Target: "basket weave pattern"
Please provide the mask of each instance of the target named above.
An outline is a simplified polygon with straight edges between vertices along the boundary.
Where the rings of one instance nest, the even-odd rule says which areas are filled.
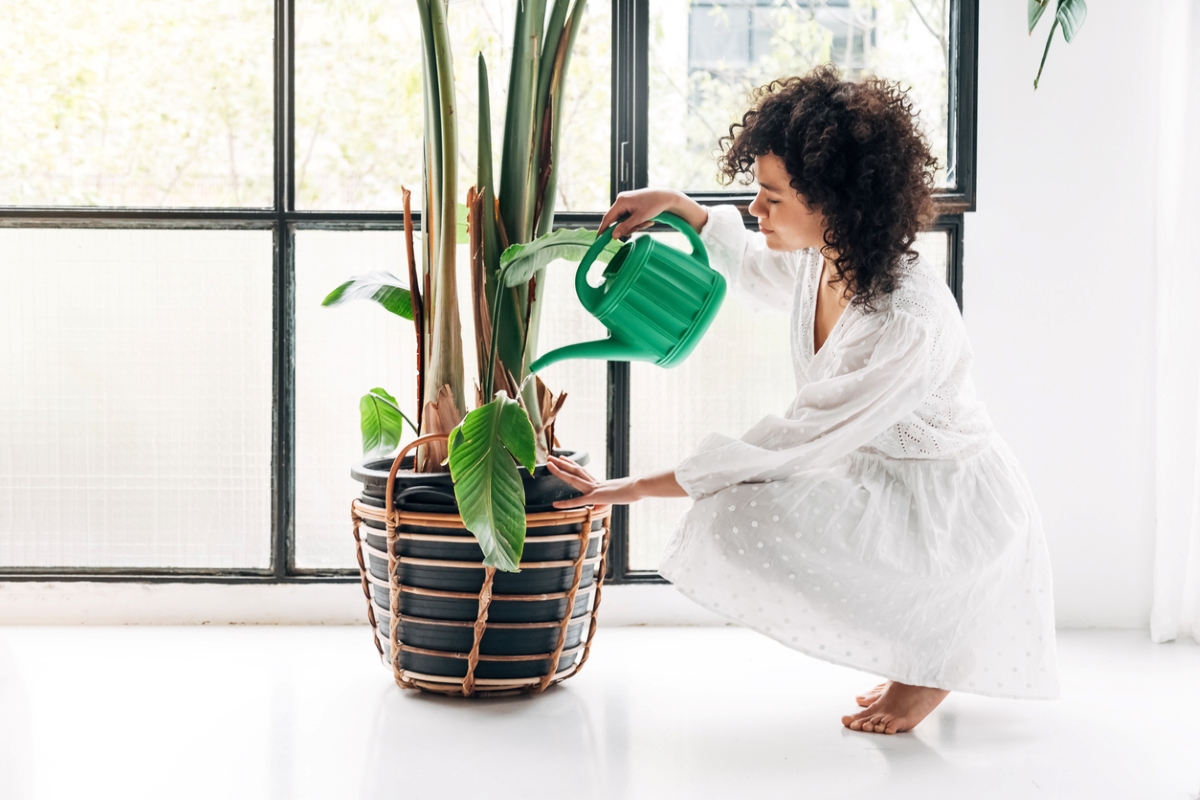
[[[593,507],[527,514],[526,529],[579,524],[579,532],[537,538],[539,542],[579,539],[579,552],[574,560],[542,561],[520,561],[521,570],[574,567],[573,581],[567,591],[535,594],[498,594],[493,591],[496,568],[486,567],[479,561],[451,561],[397,555],[399,541],[462,541],[462,537],[403,531],[405,526],[462,530],[465,526],[459,513],[407,512],[394,508],[394,480],[402,458],[413,447],[446,436],[433,434],[415,439],[395,457],[389,476],[384,509],[353,500],[351,512],[357,559],[375,645],[381,657],[389,662],[396,682],[400,687],[468,697],[537,693],[577,673],[587,661],[596,627],[609,542],[611,506],[597,512]],[[516,655],[489,655],[480,653],[480,645],[487,629],[528,629],[558,627],[557,643],[552,652]],[[400,564],[420,566],[484,570],[484,581],[478,593],[439,590],[406,585],[400,581]],[[465,653],[417,647],[400,640],[400,622],[472,627],[472,648]],[[477,611],[474,622],[414,617],[400,614],[401,596],[408,593],[430,597],[477,600]],[[488,622],[492,601],[529,602],[566,599],[562,618],[545,622]],[[565,648],[569,625],[585,618],[573,616],[584,568],[593,564],[594,598],[589,613],[587,636],[575,648]],[[401,666],[401,655],[406,652],[466,661],[466,674],[462,678],[413,672]],[[543,661],[547,663],[547,671],[539,677],[505,678],[476,678],[480,661]],[[359,531],[366,519],[386,525],[387,554],[376,551]],[[386,583],[371,573],[365,553],[388,561],[388,577]],[[388,588],[389,608],[378,607],[371,592],[372,584]],[[589,540],[594,534],[602,537],[598,555],[588,558]],[[575,656],[574,664],[562,670],[557,669],[563,656]],[[598,531],[591,531],[595,520],[602,523]],[[385,612],[388,618],[381,628],[380,616]]]

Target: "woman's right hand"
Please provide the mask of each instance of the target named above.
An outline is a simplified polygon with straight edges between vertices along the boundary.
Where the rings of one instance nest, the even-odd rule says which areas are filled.
[[[708,211],[680,191],[645,188],[618,193],[611,208],[607,211],[600,224],[599,231],[603,231],[610,225],[616,223],[612,238],[621,239],[653,225],[653,218],[662,212],[670,212],[682,218],[699,233],[707,221]],[[620,219],[623,215],[629,215],[624,219]]]

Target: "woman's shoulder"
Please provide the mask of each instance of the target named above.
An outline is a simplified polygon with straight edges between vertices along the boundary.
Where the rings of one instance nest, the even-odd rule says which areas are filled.
[[[959,316],[958,305],[946,281],[946,276],[928,260],[920,256],[901,264],[896,287],[890,295],[889,307],[895,312],[912,317],[931,327],[940,327],[956,322]]]
[[[924,259],[918,258],[902,264],[894,291],[880,294],[872,300],[871,309],[853,304],[847,309],[854,308],[854,320],[848,326],[858,338],[874,338],[895,335],[919,336],[932,339],[945,339],[945,329],[962,325],[957,303],[937,268]]]

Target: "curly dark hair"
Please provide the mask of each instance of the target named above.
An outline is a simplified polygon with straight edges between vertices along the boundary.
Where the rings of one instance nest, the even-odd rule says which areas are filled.
[[[803,76],[778,79],[751,92],[751,107],[720,141],[722,149],[718,164],[725,184],[742,175],[744,185],[752,182],[755,157],[772,153],[782,158],[794,190],[826,217],[825,244],[839,255],[830,259],[837,274],[830,285],[846,277],[845,293],[855,292],[854,303],[874,312],[874,301],[895,290],[902,262],[917,256],[913,246],[917,231],[937,217],[932,195],[937,162],[916,122],[918,116],[903,89],[896,83],[872,77],[856,82],[842,80],[837,68],[826,64]]]

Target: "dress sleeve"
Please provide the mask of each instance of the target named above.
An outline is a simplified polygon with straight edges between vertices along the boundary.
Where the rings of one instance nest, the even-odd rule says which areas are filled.
[[[786,312],[791,308],[795,281],[802,256],[801,252],[778,252],[767,249],[763,233],[747,231],[736,205],[721,205],[708,208],[708,220],[699,235],[708,253],[710,265],[726,278],[731,289],[751,311],[772,310]]]
[[[733,484],[779,479],[797,471],[826,466],[861,447],[916,409],[932,388],[932,373],[929,354],[931,337],[924,320],[895,308],[871,314],[861,314],[840,336],[826,377],[806,383],[799,391],[786,416],[768,415],[737,440],[714,432],[703,440],[696,451],[676,466],[675,478],[692,499],[701,499]]]

